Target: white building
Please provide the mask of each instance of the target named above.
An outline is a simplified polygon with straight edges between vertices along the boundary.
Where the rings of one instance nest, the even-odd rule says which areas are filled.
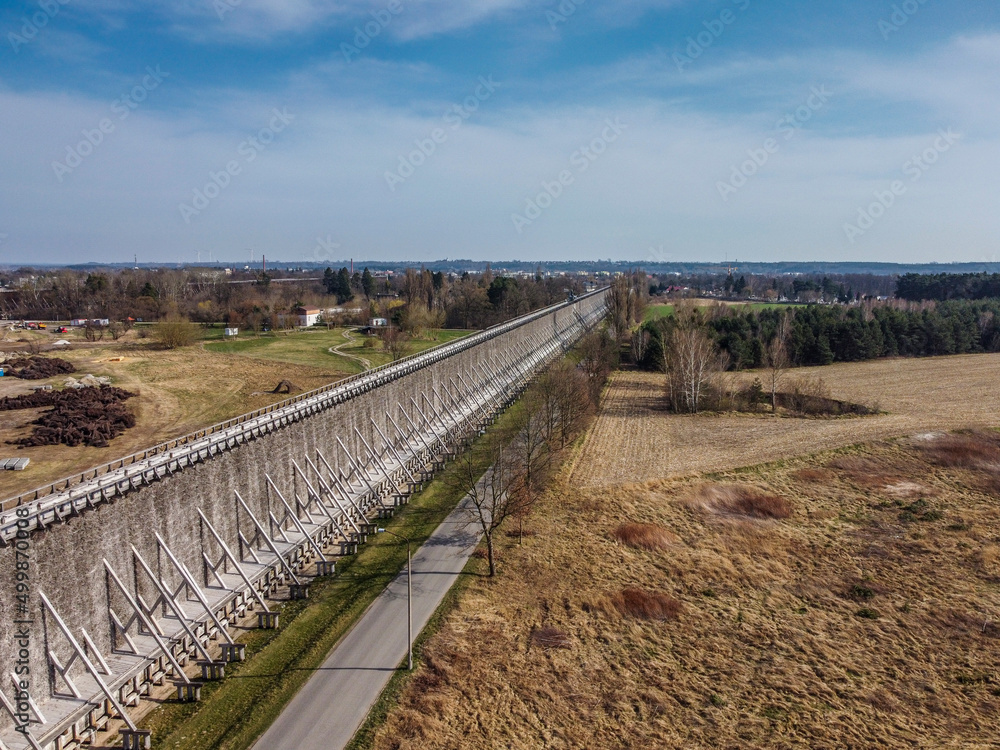
[[[303,327],[311,327],[317,323],[321,313],[320,308],[309,308],[301,307],[293,310],[293,314],[298,318],[298,326]]]

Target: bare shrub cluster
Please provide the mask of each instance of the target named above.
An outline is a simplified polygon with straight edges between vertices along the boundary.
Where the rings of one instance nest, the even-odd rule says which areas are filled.
[[[618,541],[628,546],[652,551],[666,549],[677,542],[677,537],[664,527],[653,524],[628,523],[620,526],[612,532],[612,536]]]
[[[705,485],[700,487],[684,502],[689,509],[721,515],[742,517],[753,519],[784,519],[792,516],[792,507],[789,500],[748,485]]]
[[[675,619],[681,614],[683,606],[680,601],[665,593],[636,588],[626,588],[609,596],[609,601],[612,607],[623,615],[640,619],[665,621]]]
[[[530,638],[531,643],[545,649],[565,649],[570,648],[572,640],[570,636],[566,633],[553,626],[545,626],[532,631]]]
[[[944,467],[978,469],[1000,469],[1000,435],[983,432],[971,432],[943,436],[922,444],[924,451],[934,463]]]

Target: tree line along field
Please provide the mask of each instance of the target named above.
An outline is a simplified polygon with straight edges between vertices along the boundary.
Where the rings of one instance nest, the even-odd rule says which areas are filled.
[[[526,523],[523,544],[512,534],[499,552],[500,576],[492,581],[473,577],[424,648],[422,663],[374,740],[375,748],[690,747],[995,747],[1000,709],[1000,522],[996,515],[1000,437],[997,433],[999,355],[859,363],[822,368],[834,391],[881,402],[884,414],[862,418],[808,419],[770,416],[672,415],[662,408],[662,375],[617,372],[581,450]]]
[[[270,393],[285,379],[302,391],[316,388],[363,370],[362,364],[347,355],[357,350],[375,365],[391,360],[379,347],[365,349],[358,334],[356,349],[344,347],[341,354],[329,352],[331,347],[348,342],[341,329],[321,329],[227,342],[205,343],[169,350],[158,348],[153,338],[140,339],[134,329],[119,341],[86,342],[82,337],[71,337],[71,349],[45,354],[70,361],[76,368],[75,378],[88,374],[110,377],[111,384],[138,394],[126,403],[136,416],[136,426],[112,440],[107,448],[54,446],[21,447],[0,444],[0,456],[31,458],[26,471],[0,473],[0,496],[10,497],[164,441],[287,398],[287,394]],[[0,412],[0,433],[5,441],[22,439],[31,433],[28,423],[37,417],[41,409]],[[0,378],[0,397],[29,393],[32,385],[47,384],[62,387],[65,376],[34,381]],[[409,344],[413,353],[468,334],[467,331],[429,331]],[[46,341],[53,337],[47,333],[24,332]],[[213,330],[197,328],[198,333]]]

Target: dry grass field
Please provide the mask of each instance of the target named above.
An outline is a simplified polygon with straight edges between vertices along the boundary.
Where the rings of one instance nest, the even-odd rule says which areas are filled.
[[[739,467],[827,449],[922,431],[972,426],[1000,425],[1000,354],[935,358],[886,360],[790,370],[786,378],[821,377],[830,387],[834,398],[858,403],[877,404],[885,414],[866,418],[803,419],[734,415],[671,415],[663,409],[663,375],[630,371],[616,373],[604,399],[601,418],[588,436],[572,477],[577,486],[611,485]]]
[[[268,394],[284,378],[303,389],[316,388],[348,374],[333,362],[326,368],[215,352],[200,345],[168,351],[142,347],[98,346],[88,348],[81,344],[79,348],[55,355],[73,362],[77,369],[74,378],[89,374],[110,376],[112,384],[139,394],[127,403],[136,412],[136,427],[115,438],[107,448],[44,446],[18,449],[5,444],[0,445],[0,455],[32,458],[28,469],[21,472],[0,472],[0,497],[6,498],[161,442],[280,400],[288,396]],[[11,440],[27,434],[31,429],[24,426],[37,416],[37,410],[0,412],[0,434],[3,440]],[[8,378],[0,378],[0,397],[29,392],[32,385],[49,382],[61,387],[64,376],[41,381],[25,381]]]
[[[498,579],[474,578],[424,649],[424,661],[374,741],[379,750],[427,748],[903,748],[994,748],[1000,746],[1000,442],[995,432],[950,436],[936,430],[997,423],[999,357],[970,357],[825,368],[821,373],[839,397],[880,401],[886,416],[818,421],[763,417],[671,417],[655,407],[656,383],[645,374],[619,373],[582,451],[536,510],[523,543],[506,539]]]

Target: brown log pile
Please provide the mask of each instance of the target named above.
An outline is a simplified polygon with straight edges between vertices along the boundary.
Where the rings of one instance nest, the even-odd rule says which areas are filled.
[[[51,406],[49,410],[44,412],[33,422],[34,428],[29,436],[6,442],[21,446],[31,446],[64,444],[70,446],[85,445],[95,447],[107,447],[108,441],[135,425],[135,418],[125,405],[126,400],[136,395],[124,389],[103,385],[99,387],[91,387],[58,391],[40,391],[19,396],[0,399],[0,411]]]
[[[5,361],[1,365],[7,375],[26,380],[37,380],[75,372],[74,364],[62,359],[37,356],[21,357]]]

